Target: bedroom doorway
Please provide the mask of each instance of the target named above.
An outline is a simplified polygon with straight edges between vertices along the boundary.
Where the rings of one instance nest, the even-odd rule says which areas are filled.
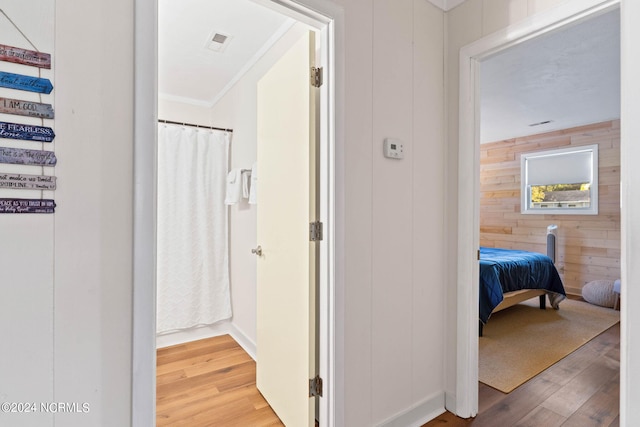
[[[488,36],[462,48],[460,56],[460,99],[465,101],[460,105],[458,198],[459,202],[457,280],[457,339],[456,390],[455,405],[446,405],[455,409],[455,413],[463,417],[476,416],[478,409],[478,292],[478,281],[477,252],[480,240],[480,200],[480,164],[480,89],[479,85],[481,62],[491,56],[535,38],[600,15],[618,8],[619,1],[595,1],[574,3],[566,7],[552,9],[547,13],[531,17],[501,32]]]

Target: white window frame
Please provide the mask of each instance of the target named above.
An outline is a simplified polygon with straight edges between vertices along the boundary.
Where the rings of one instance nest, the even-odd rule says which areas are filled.
[[[598,215],[598,144],[585,146],[578,146],[560,149],[526,153],[521,154],[521,214],[529,214],[578,215]],[[586,151],[592,151],[590,198],[590,206],[585,208],[565,207],[543,208],[534,208],[530,206],[530,186],[528,181],[529,169],[527,164],[527,160],[535,158],[559,155],[565,155],[573,153],[582,153]]]

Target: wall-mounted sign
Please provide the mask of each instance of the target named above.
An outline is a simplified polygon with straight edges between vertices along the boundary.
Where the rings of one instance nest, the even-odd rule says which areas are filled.
[[[0,60],[3,61],[33,66],[41,68],[50,69],[51,67],[51,55],[47,53],[38,52],[0,44]]]
[[[56,205],[54,200],[50,199],[22,199],[0,198],[0,213],[54,213]]]
[[[42,142],[52,142],[55,137],[55,134],[52,128],[47,127],[6,122],[0,122],[0,138],[15,139]]]
[[[39,93],[48,94],[53,90],[53,86],[49,79],[35,77],[5,72],[0,72],[0,87],[27,91]]]
[[[51,104],[42,103],[13,99],[0,97],[0,113],[17,115],[40,118],[53,119],[54,117],[54,111]]]
[[[57,178],[55,176],[33,175],[0,173],[0,189],[23,189],[46,190],[56,190],[56,182]]]
[[[53,151],[34,150],[4,147],[0,147],[0,163],[15,164],[49,166],[55,166],[57,162],[57,159]]]

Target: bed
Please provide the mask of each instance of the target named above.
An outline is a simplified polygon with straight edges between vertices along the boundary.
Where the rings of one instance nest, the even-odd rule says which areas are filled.
[[[560,302],[567,297],[557,270],[551,258],[542,254],[519,250],[481,247],[480,251],[479,298],[480,335],[482,335],[482,327],[488,320],[492,313],[511,306],[528,299],[539,296],[541,309],[545,308],[545,295],[548,295],[550,303],[556,310]]]

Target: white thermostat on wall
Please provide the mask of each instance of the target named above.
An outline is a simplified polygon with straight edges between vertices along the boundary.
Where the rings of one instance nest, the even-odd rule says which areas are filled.
[[[392,138],[385,138],[383,145],[383,153],[385,157],[393,159],[402,159],[404,156],[403,149],[403,145],[401,140]]]

